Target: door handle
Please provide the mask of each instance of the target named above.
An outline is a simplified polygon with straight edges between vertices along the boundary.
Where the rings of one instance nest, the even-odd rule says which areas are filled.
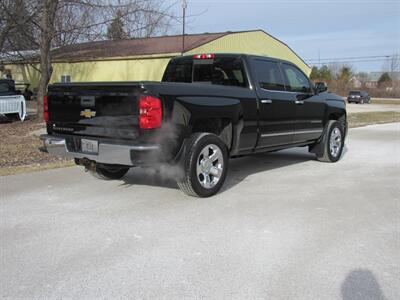
[[[304,101],[297,100],[296,99],[295,104],[299,105],[303,105],[304,103]]]
[[[262,99],[261,102],[263,104],[271,104],[272,102],[272,100],[270,99]]]

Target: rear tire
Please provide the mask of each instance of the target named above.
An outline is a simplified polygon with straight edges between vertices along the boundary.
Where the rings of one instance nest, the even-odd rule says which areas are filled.
[[[321,142],[323,145],[323,155],[317,155],[317,159],[322,162],[337,162],[341,157],[343,151],[344,143],[344,134],[343,125],[337,121],[331,120],[328,124],[323,138]]]
[[[223,185],[227,174],[228,164],[228,150],[224,142],[217,135],[206,133],[195,133],[190,139],[187,144],[186,151],[183,156],[181,161],[183,174],[177,184],[182,191],[188,195],[198,197],[209,197],[217,193]]]
[[[109,167],[97,165],[95,170],[94,171],[90,171],[93,176],[99,179],[106,180],[115,180],[120,179],[129,171],[129,167]]]

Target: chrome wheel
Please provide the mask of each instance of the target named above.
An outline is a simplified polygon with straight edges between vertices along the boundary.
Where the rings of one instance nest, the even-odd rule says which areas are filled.
[[[335,127],[332,131],[331,133],[330,140],[330,152],[331,156],[336,158],[339,154],[341,150],[342,142],[342,136],[341,132],[339,128]]]
[[[223,154],[221,150],[218,146],[214,144],[210,144],[203,148],[199,155],[197,159],[196,166],[196,170],[197,178],[202,187],[209,189],[213,188],[219,181],[221,177],[223,172],[224,164]]]

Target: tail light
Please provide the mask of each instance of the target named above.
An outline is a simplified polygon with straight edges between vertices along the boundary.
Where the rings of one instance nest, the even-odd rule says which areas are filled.
[[[162,123],[162,107],[161,100],[155,96],[144,95],[139,98],[139,127],[142,129],[149,129],[160,128]]]
[[[43,117],[46,123],[49,121],[48,103],[48,97],[46,94],[43,98]]]

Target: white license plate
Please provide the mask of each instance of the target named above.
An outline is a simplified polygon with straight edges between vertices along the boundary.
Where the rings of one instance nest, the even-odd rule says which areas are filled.
[[[87,153],[93,154],[97,154],[98,152],[98,141],[85,139],[81,139],[81,146],[82,152]]]

